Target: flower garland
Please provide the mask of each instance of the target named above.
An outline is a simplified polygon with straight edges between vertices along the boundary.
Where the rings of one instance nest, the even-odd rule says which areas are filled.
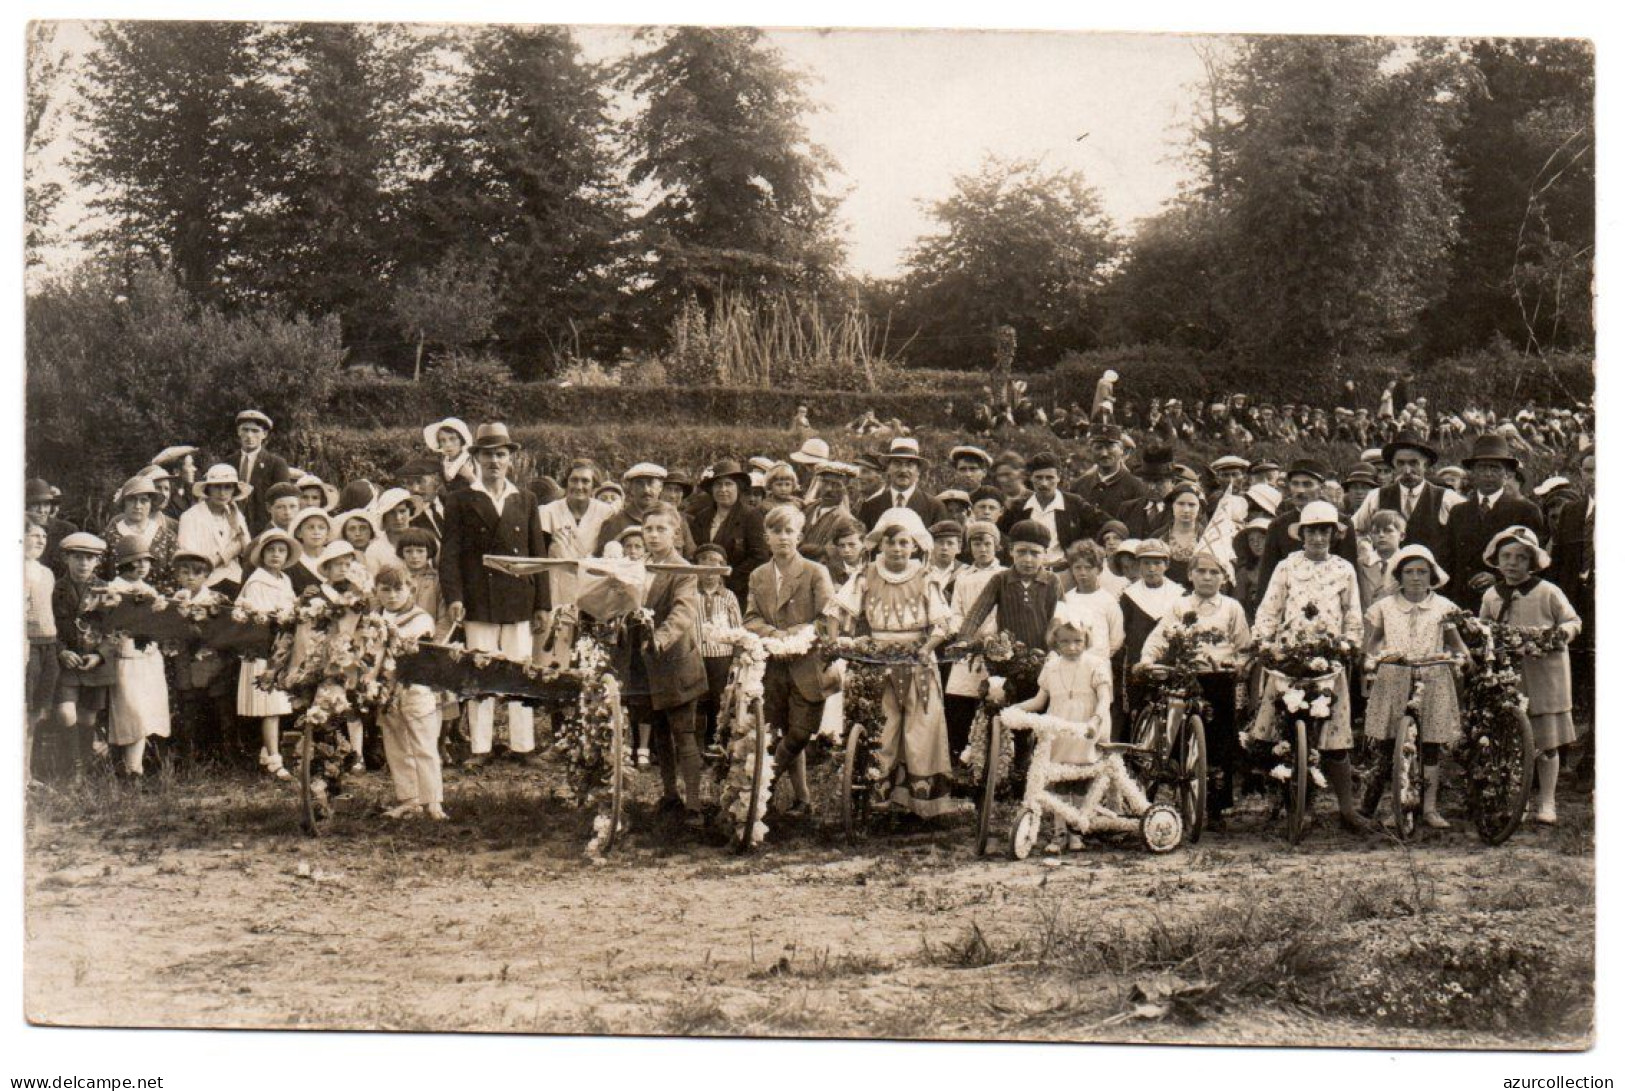
[[[564,672],[579,679],[580,689],[573,699],[528,698],[525,703],[552,708],[550,751],[565,760],[567,784],[581,807],[593,802],[602,788],[611,782],[618,760],[624,777],[632,775],[630,740],[623,738],[620,754],[615,754],[614,737],[616,711],[621,702],[619,685],[611,666],[611,657],[600,627],[582,626],[572,650],[572,671]],[[602,841],[595,824],[595,836],[588,848],[590,858]],[[549,673],[544,667],[537,676]]]
[[[988,748],[988,736],[993,718],[1001,716],[1001,705],[985,696],[977,709],[970,728],[968,743],[960,755],[960,760],[970,770],[974,784],[985,784],[987,775],[985,756]],[[1013,731],[1005,730],[1000,733],[1000,748],[995,760],[996,788],[1008,783],[1014,763],[1015,753]]]
[[[1456,744],[1456,757],[1465,770],[1469,797],[1478,813],[1501,814],[1509,807],[1507,790],[1520,783],[1522,773],[1521,720],[1527,711],[1528,699],[1523,691],[1521,671],[1514,660],[1543,653],[1540,647],[1562,637],[1561,630],[1520,630],[1483,620],[1463,611],[1451,616],[1477,668],[1466,676],[1462,736]]]

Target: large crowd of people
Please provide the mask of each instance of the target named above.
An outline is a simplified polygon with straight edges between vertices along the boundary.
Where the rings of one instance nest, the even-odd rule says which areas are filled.
[[[580,578],[567,565],[527,577],[488,567],[486,556],[639,559],[650,565],[642,618],[615,663],[634,724],[634,762],[659,767],[664,807],[704,821],[703,771],[733,648],[712,636],[743,627],[764,637],[859,635],[908,649],[918,660],[906,683],[886,687],[881,758],[892,803],[927,819],[955,809],[967,775],[962,759],[987,673],[977,659],[938,653],[998,633],[1051,654],[1036,702],[1120,737],[1148,690],[1135,667],[1159,662],[1177,625],[1207,630],[1211,821],[1220,826],[1233,802],[1241,733],[1273,731],[1268,690],[1246,723],[1237,687],[1254,649],[1312,623],[1360,643],[1366,654],[1344,680],[1320,753],[1344,826],[1368,829],[1372,801],[1355,799],[1348,757],[1359,736],[1385,739],[1410,692],[1378,665],[1386,657],[1459,651],[1453,611],[1563,634],[1572,646],[1526,662],[1523,674],[1540,755],[1534,821],[1555,824],[1560,754],[1575,751],[1589,694],[1595,496],[1588,415],[1529,406],[1504,421],[1477,410],[1443,413],[1391,386],[1379,409],[1256,405],[1242,396],[1199,401],[1118,399],[1108,372],[1091,406],[1055,413],[1052,449],[988,452],[973,433],[933,467],[902,423],[863,431],[860,452],[839,459],[802,417],[781,451],[720,459],[692,478],[649,457],[613,473],[589,459],[556,459],[560,479],[512,480],[518,446],[504,423],[431,422],[389,481],[325,481],[274,453],[272,419],[252,409],[235,418],[239,449],[214,460],[190,446],[167,447],[123,482],[106,525],[81,528],[63,518],[61,490],[38,478],[25,485],[30,779],[72,779],[104,763],[135,779],[158,760],[236,762],[287,779],[281,736],[293,711],[286,695],[257,684],[268,664],[203,647],[165,655],[151,642],[99,634],[83,617],[101,589],[150,591],[178,602],[234,601],[267,612],[316,597],[365,602],[405,633],[530,661],[553,655],[561,608],[577,605]],[[459,705],[421,686],[404,686],[373,721],[348,738],[351,772],[386,766],[398,801],[388,814],[444,817],[441,761],[455,739],[471,772],[494,759],[501,733],[514,760],[536,763],[539,737],[532,709],[515,701],[499,723],[490,699]],[[800,755],[829,712],[840,678],[811,648],[769,662],[764,705],[799,809],[810,807]],[[1438,805],[1441,748],[1460,732],[1454,683],[1433,686],[1422,714],[1428,824],[1448,825]],[[1366,448],[1357,464],[1333,467],[1308,454],[1283,465],[1247,452],[1260,439],[1292,443],[1344,440]],[[1200,434],[1229,452],[1196,466],[1179,451]],[[1563,461],[1565,473],[1526,479],[1531,451]]]

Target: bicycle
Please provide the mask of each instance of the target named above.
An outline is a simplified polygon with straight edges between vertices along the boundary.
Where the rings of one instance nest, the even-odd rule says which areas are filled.
[[[1466,775],[1468,808],[1477,835],[1488,845],[1502,845],[1522,824],[1534,778],[1535,746],[1533,732],[1525,710],[1512,648],[1502,627],[1463,614],[1456,622],[1476,668],[1467,678],[1463,736],[1456,753]]]
[[[1149,799],[1155,799],[1159,788],[1166,786],[1174,790],[1189,843],[1198,843],[1206,825],[1208,763],[1205,725],[1213,713],[1201,695],[1196,675],[1159,665],[1138,665],[1133,669],[1140,677],[1158,684],[1155,696],[1136,713],[1131,729],[1129,759],[1144,771]]]
[[[1393,731],[1388,772],[1388,792],[1393,813],[1394,831],[1399,840],[1407,841],[1415,835],[1422,807],[1422,780],[1421,727],[1412,711],[1417,705],[1424,681],[1420,671],[1429,667],[1453,665],[1458,661],[1452,655],[1434,655],[1412,658],[1396,655],[1377,658],[1373,664],[1377,672],[1390,667],[1405,670],[1410,682],[1406,707]]]
[[[1306,701],[1290,715],[1290,725],[1281,732],[1282,740],[1288,747],[1286,766],[1288,773],[1284,786],[1285,803],[1288,815],[1288,842],[1297,845],[1306,832],[1310,785],[1318,774],[1318,769],[1312,769],[1311,752],[1318,752],[1320,739],[1319,719],[1310,712],[1312,702]],[[1273,679],[1283,691],[1294,689],[1302,691],[1312,688],[1330,690],[1345,671],[1341,662],[1335,662],[1329,671],[1318,675],[1296,676],[1267,667],[1263,668],[1265,676]]]

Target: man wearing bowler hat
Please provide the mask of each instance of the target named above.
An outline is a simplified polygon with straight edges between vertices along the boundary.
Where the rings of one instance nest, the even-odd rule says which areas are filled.
[[[859,519],[871,530],[875,527],[883,513],[891,508],[905,507],[915,511],[925,526],[930,526],[948,517],[946,508],[918,484],[923,463],[917,439],[910,437],[895,437],[884,454],[886,486],[862,502],[858,512]]]
[[[1449,510],[1463,498],[1452,490],[1429,482],[1426,473],[1437,461],[1437,451],[1414,432],[1403,431],[1382,447],[1382,458],[1392,470],[1392,482],[1370,491],[1353,515],[1352,525],[1359,534],[1368,534],[1372,517],[1380,510],[1395,511],[1407,520],[1404,544],[1425,545],[1436,558],[1445,558],[1447,545],[1446,523]]]
[[[1093,539],[1109,518],[1105,512],[1085,502],[1076,494],[1059,491],[1060,473],[1059,460],[1048,451],[1033,455],[1028,461],[1027,470],[1034,492],[1025,501],[1007,509],[998,526],[1005,535],[1010,535],[1015,524],[1024,520],[1034,521],[1050,532],[1051,539],[1045,558],[1048,563],[1057,563],[1066,549],[1078,539]]]
[[[236,415],[236,429],[239,447],[232,464],[236,470],[238,480],[249,486],[252,490],[241,505],[251,533],[256,535],[268,525],[270,518],[267,499],[272,485],[290,481],[289,467],[284,459],[265,449],[264,444],[273,427],[271,418],[259,410],[247,409]]]
[[[533,632],[545,629],[549,603],[546,575],[515,577],[487,568],[483,559],[488,554],[515,557],[545,557],[549,548],[534,495],[508,481],[517,444],[503,423],[480,424],[470,447],[480,471],[471,487],[445,496],[444,534],[439,561],[440,589],[451,623],[464,625],[465,646],[472,651],[498,652],[504,657],[529,663],[533,650]],[[489,763],[493,742],[494,701],[490,698],[469,703],[470,768]],[[533,711],[520,702],[508,703],[510,750],[531,764],[535,748]]]
[[[1461,461],[1471,479],[1472,488],[1467,498],[1449,508],[1444,515],[1446,547],[1443,563],[1449,574],[1450,597],[1460,608],[1476,613],[1484,591],[1496,580],[1482,555],[1490,540],[1499,532],[1513,526],[1527,526],[1539,536],[1544,534],[1544,519],[1538,506],[1526,499],[1510,495],[1506,488],[1508,478],[1518,469],[1519,463],[1500,434],[1490,433],[1477,437],[1471,455]]]
[[[1140,477],[1146,488],[1144,495],[1128,502],[1116,511],[1117,518],[1128,528],[1129,536],[1138,539],[1150,537],[1168,519],[1168,509],[1163,498],[1180,479],[1171,447],[1160,446],[1148,446],[1140,457]]]

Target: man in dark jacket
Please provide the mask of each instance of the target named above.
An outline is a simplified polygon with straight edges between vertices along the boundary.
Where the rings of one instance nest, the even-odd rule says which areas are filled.
[[[930,526],[948,517],[946,508],[918,484],[924,460],[920,454],[918,441],[911,437],[897,437],[892,440],[884,456],[887,486],[860,504],[858,516],[867,528],[873,529],[884,512],[894,507],[906,507],[916,511],[925,526]]]
[[[1179,477],[1174,464],[1172,449],[1165,446],[1147,447],[1142,456],[1139,476],[1145,486],[1145,493],[1139,498],[1129,501],[1116,511],[1117,518],[1124,523],[1128,530],[1129,537],[1138,539],[1148,537],[1168,519],[1168,510],[1163,498]]]
[[[1083,476],[1073,482],[1070,490],[1086,503],[1109,513],[1119,513],[1127,505],[1147,497],[1147,484],[1126,468],[1122,431],[1115,425],[1098,423],[1091,426],[1088,435],[1088,449],[1094,464],[1094,472]]]
[[[506,424],[480,424],[472,449],[480,470],[474,486],[447,495],[439,566],[440,590],[453,624],[463,623],[466,646],[471,650],[498,653],[507,658],[530,662],[533,650],[533,632],[545,630],[549,603],[546,575],[515,577],[484,566],[485,555],[545,558],[549,545],[541,528],[538,504],[534,495],[507,480],[518,444],[510,439]],[[494,701],[487,699],[470,703],[471,768],[489,762],[493,739]],[[509,702],[510,751],[533,761],[535,746],[532,710],[519,702]]]
[[[1289,529],[1297,524],[1299,513],[1306,504],[1322,499],[1321,487],[1331,475],[1330,469],[1312,458],[1293,461],[1286,474],[1288,496],[1281,504],[1267,531],[1258,574],[1259,600],[1267,592],[1274,569],[1285,557],[1299,548]],[[1342,557],[1352,565],[1357,565],[1358,557],[1356,536],[1347,516],[1339,512],[1342,533],[1333,539],[1332,554]]]
[[[1042,452],[1029,459],[1027,469],[1033,492],[1026,500],[1007,509],[1000,523],[1000,530],[1008,536],[1016,523],[1026,520],[1037,522],[1052,534],[1046,559],[1050,564],[1059,561],[1067,547],[1081,538],[1093,540],[1109,518],[1107,513],[1081,499],[1078,495],[1059,491],[1060,469],[1058,458],[1048,452]]]
[[[1458,607],[1476,614],[1484,591],[1493,583],[1496,576],[1483,559],[1482,553],[1494,535],[1512,526],[1526,526],[1540,538],[1544,533],[1544,521],[1538,506],[1526,499],[1510,495],[1506,489],[1508,478],[1518,469],[1519,461],[1499,434],[1485,434],[1476,439],[1471,456],[1461,461],[1471,477],[1472,489],[1468,497],[1453,506],[1446,513],[1446,554],[1442,561],[1450,577],[1449,597]]]
[[[1414,433],[1402,432],[1382,448],[1383,461],[1393,469],[1393,482],[1369,492],[1352,517],[1353,528],[1360,534],[1368,533],[1372,516],[1379,510],[1396,511],[1406,519],[1406,532],[1403,544],[1419,544],[1425,546],[1438,558],[1443,558],[1447,547],[1445,525],[1449,508],[1462,498],[1451,490],[1426,481],[1427,470],[1437,461],[1437,451]]]
[[[253,490],[240,505],[252,534],[257,536],[270,522],[267,497],[273,485],[290,481],[289,465],[281,457],[265,449],[264,444],[273,427],[271,419],[264,413],[250,409],[239,413],[236,418],[236,429],[240,450],[234,454],[231,464],[236,468],[239,480],[250,485]]]
[[[1594,709],[1595,539],[1595,457],[1587,454],[1581,463],[1579,474],[1580,496],[1563,507],[1557,518],[1552,535],[1552,565],[1547,575],[1563,592],[1581,618],[1582,631],[1570,645],[1571,673],[1577,706],[1589,714]]]

